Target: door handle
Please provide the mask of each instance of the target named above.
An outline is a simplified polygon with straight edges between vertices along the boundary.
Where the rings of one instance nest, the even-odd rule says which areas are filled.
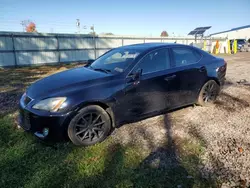
[[[164,80],[167,81],[173,80],[176,76],[177,75],[170,75],[172,76],[165,77]]]
[[[133,85],[137,85],[141,82],[138,80],[136,81],[135,82],[134,80]]]
[[[199,72],[205,72],[206,70],[206,69],[203,65],[199,70]]]

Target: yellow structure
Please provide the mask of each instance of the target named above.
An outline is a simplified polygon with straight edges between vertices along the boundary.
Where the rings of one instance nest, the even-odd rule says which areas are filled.
[[[216,43],[215,48],[216,46],[215,53],[216,54],[220,53],[219,52],[219,41],[217,39]]]
[[[208,41],[204,40],[204,43],[203,50],[206,51],[206,42]]]
[[[230,40],[228,40],[228,54],[232,54],[231,53]]]
[[[233,47],[234,54],[237,53],[237,40],[234,40]]]

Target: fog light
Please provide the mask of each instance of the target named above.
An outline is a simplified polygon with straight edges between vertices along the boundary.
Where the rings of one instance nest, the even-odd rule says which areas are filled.
[[[48,136],[49,132],[49,128],[44,128],[42,132],[43,132],[43,136],[45,137]]]

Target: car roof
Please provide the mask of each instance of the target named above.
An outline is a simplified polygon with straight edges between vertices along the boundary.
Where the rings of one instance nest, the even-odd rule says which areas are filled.
[[[187,46],[187,45],[172,43],[138,43],[140,44],[125,45],[127,46],[118,47],[121,49],[139,49],[144,51],[145,50],[151,50],[156,49],[162,47],[166,47],[181,46]]]

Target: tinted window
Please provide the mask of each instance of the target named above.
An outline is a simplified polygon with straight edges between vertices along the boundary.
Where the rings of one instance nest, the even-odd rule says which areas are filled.
[[[196,63],[197,62],[201,59],[201,54],[200,54],[196,51],[189,48],[172,48],[176,66],[178,67],[187,65]]]
[[[134,70],[141,69],[142,69],[143,74],[153,72],[164,70],[170,68],[170,62],[169,53],[168,49],[159,49],[161,50],[156,50],[152,52],[151,52],[145,56],[139,64],[138,63],[134,69]]]
[[[238,45],[239,44],[243,44],[246,43],[246,40],[240,39],[242,40],[237,40]]]

